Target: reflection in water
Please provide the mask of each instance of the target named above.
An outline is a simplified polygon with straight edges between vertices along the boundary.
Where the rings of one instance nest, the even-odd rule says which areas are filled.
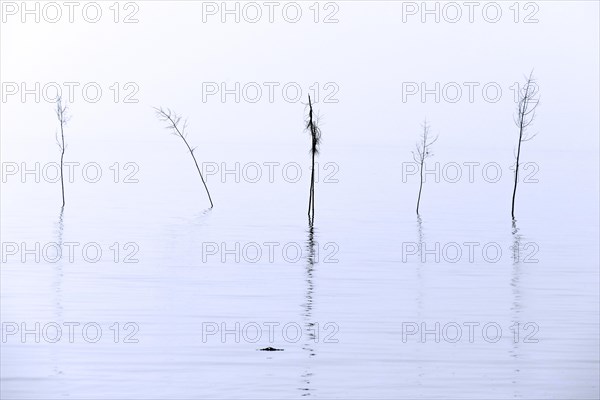
[[[169,235],[175,239],[180,239],[182,235],[182,229],[186,229],[185,234],[188,235],[192,232],[198,227],[202,227],[207,226],[210,220],[209,218],[213,209],[207,208],[208,209],[201,210],[193,214],[192,214],[176,218],[173,219],[177,222],[173,227],[168,227],[173,234]]]
[[[423,266],[422,249],[424,240],[423,231],[422,221],[421,216],[417,214],[418,249],[418,253],[419,261],[416,266],[417,276],[417,295],[416,299],[417,311],[417,320],[423,320],[423,283],[422,270]],[[416,366],[418,371],[417,377],[417,385],[422,386],[421,380],[424,375],[422,364],[419,359]]]
[[[423,234],[422,219],[418,214],[417,217],[418,241],[417,243],[418,249],[418,253],[419,261],[416,267],[417,272],[417,276],[418,288],[416,301],[417,305],[417,316],[420,317],[422,316],[422,304],[423,302],[422,297],[423,293],[422,270],[422,254],[423,238]]]
[[[213,209],[214,208],[207,208],[197,213],[196,216],[199,220],[200,219],[205,216],[210,214]]]
[[[305,322],[306,338],[303,348],[307,353],[309,359],[308,366],[302,375],[303,387],[299,388],[303,392],[301,396],[310,396],[312,391],[311,387],[312,373],[310,368],[311,360],[316,354],[314,346],[318,339],[316,335],[319,328],[312,319],[314,287],[313,278],[314,265],[318,262],[318,255],[315,250],[314,229],[313,223],[309,219],[308,239],[306,245],[308,251],[306,267],[306,286],[305,301],[303,305],[303,318]]]
[[[512,221],[512,231],[513,243],[511,248],[512,252],[512,260],[511,287],[513,303],[511,307],[512,327],[516,332],[521,333],[521,311],[520,274],[520,253],[522,237],[517,226],[515,218]],[[520,337],[512,337],[512,347],[508,354],[515,360],[515,366],[513,371],[514,375],[512,382],[515,388],[514,397],[521,397],[519,393],[517,393],[518,387],[518,375],[520,371],[517,361],[520,356],[519,345]]]
[[[63,253],[62,255],[63,243],[64,219],[64,205],[60,210],[58,221],[56,225],[57,227],[56,232],[56,237],[57,251],[60,252],[58,256],[58,262],[55,264],[56,278],[54,282],[54,290],[56,294],[55,306],[56,308],[56,317],[58,318],[62,317],[62,288],[63,270],[62,261]]]
[[[517,226],[516,221],[514,218],[512,221],[512,226],[513,246],[511,247],[513,260],[513,265],[518,264],[520,259],[519,252],[519,251],[521,247],[521,240],[522,238],[520,233],[519,235],[519,229]]]
[[[516,220],[512,220],[512,229],[513,243],[511,247],[513,264],[512,263],[511,285],[513,297],[513,303],[511,308],[513,320],[515,322],[519,322],[521,310],[520,277],[520,265],[521,253],[520,255],[522,237],[516,224]]]
[[[64,220],[64,207],[61,207],[59,215],[59,219],[57,223],[57,243],[62,246],[63,240]]]
[[[54,265],[55,271],[55,278],[53,283],[55,296],[55,322],[62,324],[63,322],[62,290],[63,276],[62,254],[63,244],[64,220],[64,206],[62,206],[60,210],[58,221],[56,225],[56,237],[57,251],[61,252],[59,255],[58,262]],[[51,356],[54,364],[53,368],[55,375],[62,375],[63,373],[59,365],[60,363],[59,359],[60,354],[54,351]]]
[[[174,216],[167,219],[160,227],[160,234],[164,236],[165,240],[161,243],[159,249],[155,250],[163,257],[160,261],[168,266],[171,261],[172,255],[176,253],[180,254],[178,259],[181,265],[198,265],[198,259],[193,251],[185,251],[182,249],[195,248],[200,248],[206,237],[207,228],[211,227],[211,221],[213,209],[208,208],[193,213]]]

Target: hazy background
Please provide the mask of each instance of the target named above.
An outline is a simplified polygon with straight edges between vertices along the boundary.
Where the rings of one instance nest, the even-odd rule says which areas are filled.
[[[599,47],[598,2],[541,1],[519,12],[520,21],[534,9],[538,23],[515,23],[511,2],[498,2],[503,14],[497,24],[484,21],[481,1],[470,24],[466,6],[458,24],[414,14],[403,23],[403,2],[336,1],[338,23],[315,23],[311,3],[300,3],[303,17],[295,25],[283,20],[280,5],[271,24],[264,8],[261,22],[221,22],[219,13],[203,22],[202,1],[137,1],[136,24],[114,23],[111,2],[100,2],[103,14],[98,24],[87,23],[76,10],[74,22],[20,22],[19,15],[5,15],[0,28],[0,73],[4,91],[7,83],[79,82],[70,106],[65,161],[100,164],[103,176],[99,183],[87,183],[77,168],[74,182],[65,185],[67,205],[61,215],[60,184],[8,176],[1,186],[2,243],[97,242],[108,252],[100,262],[24,262],[10,255],[1,270],[2,322],[97,321],[106,329],[111,323],[133,321],[140,326],[139,343],[21,343],[15,336],[2,343],[2,397],[13,398],[299,397],[307,394],[320,397],[598,398],[598,357]],[[338,245],[337,263],[286,262],[280,255],[274,263],[221,262],[218,255],[203,263],[202,243],[290,242],[309,247],[307,216],[310,137],[303,130],[308,90],[317,81],[321,98],[315,105],[322,122],[321,177],[326,163],[334,163],[336,182],[319,182],[316,191],[315,241]],[[54,103],[28,95],[23,103],[19,94],[2,98],[0,123],[3,172],[9,163],[32,165],[59,161]],[[335,322],[339,328],[337,344],[201,341],[201,324],[206,321],[225,322]],[[206,195],[183,143],[164,129],[151,108],[167,106],[188,118],[189,139],[200,162],[235,164],[279,162],[272,184],[265,174],[258,183],[213,175],[206,178],[216,208],[208,212]],[[522,162],[536,163],[538,183],[521,183],[517,195],[517,230],[511,224],[512,166],[517,138],[513,85],[534,69],[542,98],[531,132],[540,134],[522,146]],[[480,162],[470,183],[464,166],[460,182],[429,180],[424,184],[420,223],[413,212],[419,183],[415,175],[403,180],[403,163],[410,162],[425,117],[439,136],[430,164]],[[401,324],[405,322],[496,321],[504,329],[502,342],[402,343]],[[496,243],[505,251],[499,261],[419,262],[418,257],[403,258],[402,243]],[[203,83],[279,82],[272,103],[265,87],[258,103],[212,96],[203,102]],[[403,102],[403,83],[462,84],[462,97],[457,103],[416,95]],[[513,343],[509,327],[516,321],[537,323],[539,344]],[[137,264],[114,263],[108,249],[114,242],[138,244]],[[514,262],[508,249],[516,243],[538,245],[537,263]],[[482,179],[481,166],[492,161],[501,166],[502,178],[495,184]],[[84,100],[80,88],[90,81],[100,85],[103,95],[96,104]],[[285,101],[280,88],[291,81],[303,87],[300,102]],[[303,176],[294,184],[282,178],[281,165],[298,162]],[[502,97],[494,103],[485,100],[480,89],[490,81],[502,88]],[[137,165],[136,183],[123,183],[126,162]],[[138,88],[134,103],[123,103],[128,81]],[[464,82],[479,82],[471,103]],[[270,345],[286,350],[275,354],[255,351]],[[110,86],[118,81],[121,96],[116,104]],[[136,8],[121,3],[119,20]],[[336,8],[321,2],[320,19]],[[119,183],[113,182],[115,161],[120,165]],[[322,101],[336,87],[335,102]]]

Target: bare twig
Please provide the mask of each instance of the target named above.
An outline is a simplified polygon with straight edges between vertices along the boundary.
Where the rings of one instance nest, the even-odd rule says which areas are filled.
[[[536,109],[539,103],[539,88],[533,76],[533,70],[527,78],[525,84],[520,90],[517,110],[517,114],[514,120],[519,129],[519,137],[516,155],[514,188],[513,190],[511,214],[514,221],[515,217],[515,202],[521,153],[521,144],[534,138],[536,134],[531,135],[528,131],[528,127],[532,124],[535,118]]]
[[[423,130],[420,141],[416,145],[416,151],[412,151],[413,158],[420,166],[420,185],[417,203],[416,210],[417,215],[419,215],[419,208],[422,190],[423,182],[423,172],[425,164],[426,159],[433,156],[433,154],[431,150],[431,146],[437,141],[438,137],[437,135],[433,140],[430,136],[430,127],[427,123],[426,118],[422,126]]]
[[[65,145],[64,130],[69,118],[67,116],[67,105],[62,103],[62,99],[59,95],[56,100],[56,106],[55,113],[59,122],[60,128],[60,138],[57,131],[55,134],[57,143],[59,147],[61,153],[60,166],[61,189],[62,193],[62,207],[66,206],[65,205],[65,201],[64,182],[63,173],[64,155],[66,147]]]
[[[187,126],[187,120],[181,121],[181,116],[169,109],[164,110],[163,108],[154,108],[159,119],[160,120],[168,124],[164,127],[167,129],[173,134],[181,138],[190,152],[205,188],[212,208],[214,206],[208,189],[194,154],[196,147],[191,148],[186,138],[187,136],[186,130]]]

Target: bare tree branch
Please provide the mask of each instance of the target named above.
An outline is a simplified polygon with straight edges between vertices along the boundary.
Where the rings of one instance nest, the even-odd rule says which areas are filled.
[[[427,123],[426,118],[422,126],[423,130],[420,140],[416,145],[416,151],[412,152],[414,161],[420,164],[420,186],[416,210],[417,215],[419,215],[419,209],[422,190],[423,182],[423,171],[425,164],[425,160],[428,158],[433,157],[433,153],[431,149],[432,145],[438,140],[437,134],[433,139],[430,135],[430,127]]]
[[[63,175],[64,155],[66,147],[65,144],[64,132],[64,128],[70,118],[67,115],[67,105],[62,103],[62,99],[59,95],[56,99],[56,106],[55,113],[59,122],[60,128],[60,141],[59,139],[58,132],[55,132],[55,137],[61,153],[60,165],[61,169],[61,181],[62,203],[62,207],[66,206],[65,205],[64,180]]]
[[[534,121],[537,107],[539,103],[539,88],[533,76],[533,70],[526,79],[524,86],[520,89],[516,116],[513,118],[519,129],[519,133],[518,144],[516,153],[514,189],[513,190],[511,215],[514,221],[515,217],[514,211],[515,207],[515,202],[521,153],[521,147],[522,143],[533,139],[537,134],[530,135],[527,129]]]
[[[195,156],[194,151],[197,147],[197,146],[193,148],[188,144],[186,131],[187,125],[187,118],[181,125],[181,116],[168,108],[166,110],[162,108],[155,108],[154,109],[159,120],[166,123],[165,128],[170,131],[171,134],[178,136],[183,140],[193,159],[206,191],[211,205],[211,209],[214,207],[213,202]]]

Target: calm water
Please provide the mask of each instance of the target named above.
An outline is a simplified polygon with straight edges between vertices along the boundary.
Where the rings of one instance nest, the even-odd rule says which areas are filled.
[[[8,398],[232,398],[363,397],[488,398],[593,398],[598,396],[598,230],[597,185],[584,196],[574,194],[582,182],[561,180],[564,173],[550,161],[541,163],[538,184],[522,185],[515,228],[509,215],[510,180],[429,184],[424,189],[421,220],[413,212],[418,181],[402,182],[400,148],[367,148],[361,163],[352,162],[353,147],[341,148],[324,154],[321,161],[338,164],[337,181],[318,184],[316,218],[312,233],[306,220],[307,175],[298,183],[264,180],[255,184],[207,178],[217,207],[205,212],[206,199],[192,166],[183,159],[185,174],[171,180],[172,166],[165,170],[141,156],[137,184],[75,182],[68,187],[68,204],[61,214],[57,184],[5,183],[2,193],[2,241],[20,243],[96,243],[103,251],[100,261],[91,263],[77,246],[71,263],[66,256],[53,264],[42,255],[39,264],[31,257],[21,263],[21,252],[8,256],[2,266],[2,321],[32,329],[40,322],[40,343],[35,335],[7,334],[2,344],[2,396]],[[250,148],[256,162],[289,160],[304,164],[306,153],[281,146],[267,150]],[[423,241],[430,250],[423,262],[410,245]],[[95,344],[96,328],[81,332],[85,323],[97,323],[103,334]],[[223,242],[231,250],[240,242],[239,261],[222,249]],[[422,322],[431,331],[440,322],[440,332],[421,337]],[[216,153],[214,158],[233,162],[245,158]],[[122,247],[131,241],[138,247],[122,248],[115,261],[114,242]],[[56,336],[53,323],[64,328],[57,343],[50,343]],[[478,243],[470,260],[465,242]],[[263,253],[255,263],[257,252],[246,244],[255,242]],[[69,340],[68,322],[79,323]],[[278,242],[269,259],[267,242]],[[364,166],[377,165],[381,171],[399,171],[382,174]],[[516,245],[524,249],[518,258],[510,249]],[[284,350],[276,352],[257,351],[265,346]],[[439,262],[435,260],[435,243],[440,243]],[[547,199],[542,208],[535,204],[541,196]],[[122,259],[133,252],[134,264]],[[464,252],[456,262],[456,245]],[[492,324],[484,338],[483,325]],[[164,189],[156,192],[149,185],[158,185]],[[470,340],[468,323],[475,329]],[[457,324],[463,335],[456,339]],[[222,327],[231,331],[222,338]],[[408,335],[416,326],[420,333]],[[520,323],[517,338],[514,323]]]
[[[404,13],[420,1],[320,1],[317,16],[313,2],[301,2],[304,17],[298,23],[282,20],[279,6],[272,24],[264,7],[262,22],[223,21],[217,13],[202,23],[203,8],[215,1],[120,1],[117,16],[113,2],[100,2],[104,12],[101,22],[68,21],[65,7],[62,22],[24,23],[7,8],[8,22],[0,24],[1,80],[31,90],[35,82],[79,82],[69,106],[65,161],[79,163],[66,187],[66,207],[61,211],[60,187],[51,164],[60,160],[54,137],[57,125],[52,101],[2,90],[0,150],[2,173],[0,204],[2,255],[0,270],[0,397],[9,399],[358,398],[449,398],[492,399],[525,398],[596,399],[600,397],[599,192],[598,1],[556,1],[476,3],[472,24],[465,2],[426,4],[452,16],[458,3],[463,20],[451,22]],[[514,87],[534,67],[542,99],[531,133],[540,133],[524,145],[515,223],[509,216],[516,140]],[[309,137],[303,130],[307,93],[312,93],[323,133],[313,227],[307,221],[309,186]],[[216,207],[211,210],[198,174],[183,144],[165,131],[150,107],[171,107],[189,119],[189,143],[196,147]],[[426,176],[419,219],[414,212],[419,185],[411,154],[426,116],[438,138],[426,168],[439,171]],[[204,87],[241,87],[258,82],[263,91],[258,101],[234,94],[205,96]],[[81,91],[88,82],[101,86],[104,95],[96,102],[86,100]],[[288,101],[282,90],[287,84],[302,88],[301,101]],[[501,5],[502,21],[486,21],[481,12]],[[488,99],[483,87],[500,88],[498,97]],[[135,12],[136,23],[113,22]],[[277,83],[272,102],[265,82]],[[406,86],[430,91],[407,95]],[[460,99],[453,97],[457,85],[463,93]],[[474,88],[472,100],[465,82]]]

